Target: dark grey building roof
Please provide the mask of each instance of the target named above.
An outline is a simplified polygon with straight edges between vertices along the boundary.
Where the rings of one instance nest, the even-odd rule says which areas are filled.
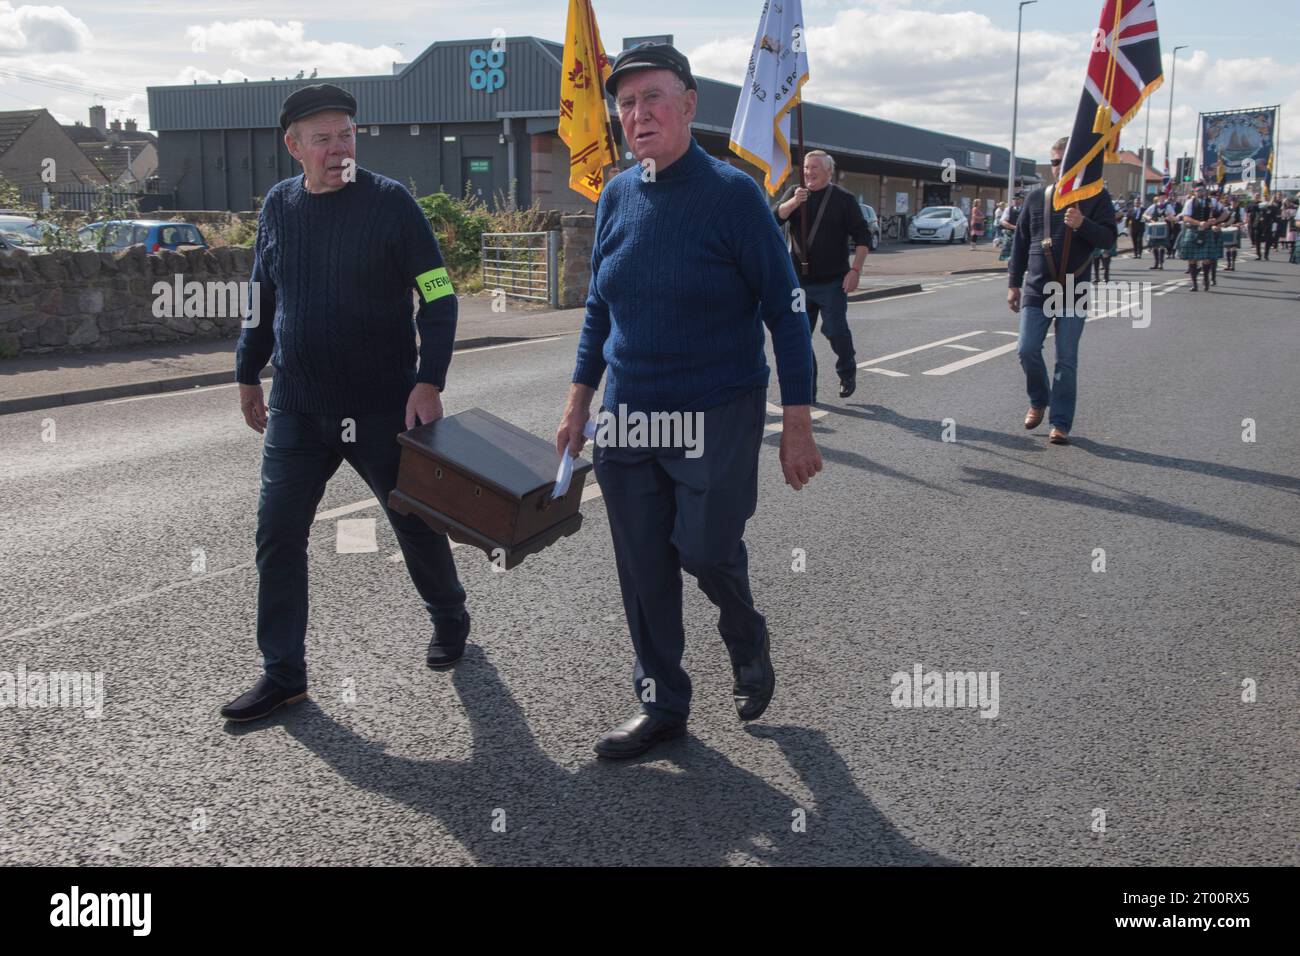
[[[435,42],[393,75],[384,75],[155,87],[147,89],[152,129],[161,132],[173,130],[276,128],[282,101],[294,90],[311,82],[331,82],[351,92],[358,100],[357,124],[405,124],[499,122],[505,116],[532,118],[530,132],[554,126],[539,120],[557,117],[563,45],[529,36],[507,39],[506,83],[493,93],[470,90],[470,52],[490,47],[491,38]],[[874,162],[932,168],[937,179],[945,159],[952,159],[965,177],[1006,181],[1009,150],[978,141],[883,120],[824,105],[803,104],[805,141],[808,146]],[[740,87],[701,77],[696,130],[725,136],[730,130]],[[990,154],[988,169],[968,165],[969,152]],[[1034,176],[1034,161],[1021,158],[1019,174]]]
[[[17,140],[39,117],[43,111],[14,111],[0,112],[0,154],[7,152]]]

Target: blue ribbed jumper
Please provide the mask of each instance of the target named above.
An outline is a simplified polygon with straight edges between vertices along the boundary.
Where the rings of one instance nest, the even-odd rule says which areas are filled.
[[[764,352],[764,323],[771,333],[782,404],[803,406],[812,400],[812,350],[806,313],[795,310],[798,284],[785,243],[759,187],[746,173],[709,156],[693,140],[686,154],[649,179],[637,165],[610,179],[597,205],[590,285],[573,381],[596,389],[606,371],[605,407],[645,411],[705,410],[768,383],[769,371]]]

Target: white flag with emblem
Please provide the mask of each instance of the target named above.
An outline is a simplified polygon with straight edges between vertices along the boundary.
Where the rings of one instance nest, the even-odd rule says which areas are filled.
[[[746,76],[743,83],[730,136],[730,147],[733,152],[764,170],[766,190],[772,195],[777,194],[791,170],[790,135],[790,112],[800,100],[802,87],[809,77],[804,27],[800,0],[768,0],[764,5]]]

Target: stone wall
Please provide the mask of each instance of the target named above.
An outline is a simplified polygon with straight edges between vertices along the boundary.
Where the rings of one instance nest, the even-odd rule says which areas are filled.
[[[591,259],[594,241],[594,214],[572,214],[561,217],[561,236],[563,255],[560,308],[577,308],[585,305],[591,277]]]
[[[252,271],[252,249],[233,247],[148,254],[138,245],[118,253],[63,251],[31,256],[15,253],[0,256],[0,355],[6,355],[120,348],[159,342],[235,337],[241,328],[239,315],[184,315],[179,307],[168,317],[155,317],[153,286],[160,281],[174,282],[179,273],[185,282],[247,282]]]

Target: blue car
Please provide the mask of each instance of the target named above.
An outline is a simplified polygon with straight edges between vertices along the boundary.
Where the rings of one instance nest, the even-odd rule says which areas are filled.
[[[112,220],[88,224],[78,231],[78,236],[85,247],[101,251],[119,251],[135,244],[143,244],[147,252],[155,253],[164,249],[173,251],[182,246],[194,246],[207,248],[208,244],[197,227],[191,224],[182,222],[142,220]]]

